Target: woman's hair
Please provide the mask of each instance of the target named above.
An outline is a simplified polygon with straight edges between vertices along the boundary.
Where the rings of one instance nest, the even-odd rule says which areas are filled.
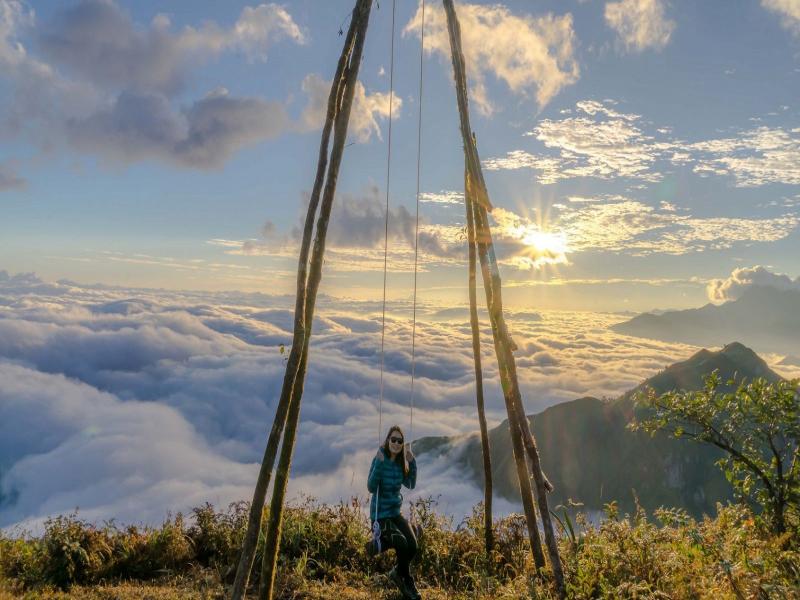
[[[398,432],[403,439],[403,445],[401,450],[394,459],[397,464],[401,467],[404,477],[408,477],[409,469],[405,454],[405,436],[400,426],[398,425],[393,425],[389,430],[386,436],[383,446],[384,451],[387,456],[391,458],[391,452],[389,446],[393,432]]]

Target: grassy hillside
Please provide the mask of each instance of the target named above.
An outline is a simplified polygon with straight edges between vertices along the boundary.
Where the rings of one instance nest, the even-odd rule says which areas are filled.
[[[556,487],[551,499],[551,507],[572,500],[582,503],[585,510],[599,510],[609,501],[616,500],[624,511],[632,512],[637,499],[648,512],[662,506],[680,507],[696,517],[713,513],[717,502],[731,500],[731,489],[715,462],[721,455],[715,449],[663,436],[650,437],[647,433],[630,431],[627,427],[634,415],[633,394],[647,387],[652,387],[660,394],[674,389],[695,390],[703,388],[703,376],[717,369],[724,381],[734,376],[751,380],[759,376],[775,382],[779,377],[754,352],[739,343],[731,343],[715,353],[703,349],[685,361],[672,365],[616,400],[608,401],[587,397],[557,405],[528,418],[541,453],[544,470]],[[489,431],[495,493],[513,500],[520,498],[507,421]],[[427,452],[442,453],[459,444],[466,444],[463,453],[454,453],[470,472],[477,485],[483,486],[482,452],[478,436],[465,439],[425,438],[415,442],[415,451],[421,455]]]
[[[581,517],[562,528],[560,545],[569,598],[796,598],[800,585],[800,536],[796,531],[777,540],[766,533],[743,507],[721,507],[717,518],[696,521],[680,510],[660,511],[649,518],[641,508],[632,516],[622,516],[611,503],[601,524],[592,526]],[[239,503],[220,513],[208,505],[195,510],[190,526],[179,515],[155,529],[89,525],[73,515],[51,520],[42,538],[0,539],[0,598],[129,600],[145,598],[159,600],[222,598],[232,579],[238,545],[244,533],[247,506]],[[547,574],[535,576],[527,549],[524,518],[517,514],[496,522],[497,549],[488,559],[483,551],[480,507],[465,521],[457,525],[437,515],[430,500],[415,505],[424,531],[418,559],[413,566],[424,598],[432,600],[539,598],[545,600],[557,598]],[[320,505],[310,500],[287,511],[281,550],[277,598],[286,599],[399,600],[399,594],[389,586],[385,576],[393,561],[393,550],[373,559],[364,554],[368,525],[360,504]]]

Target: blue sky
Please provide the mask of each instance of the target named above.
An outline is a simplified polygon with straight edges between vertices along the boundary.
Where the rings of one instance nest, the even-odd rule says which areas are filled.
[[[686,2],[577,0],[573,2],[459,3],[472,93],[472,118],[495,210],[494,221],[509,304],[519,307],[617,310],[696,306],[707,301],[706,284],[737,269],[765,265],[771,272],[800,276],[800,106],[800,2],[794,0]],[[26,2],[0,1],[0,138],[1,267],[11,272],[34,271],[46,279],[186,289],[292,292],[294,285],[296,228],[313,178],[319,139],[318,103],[325,97],[352,3],[300,1],[260,5],[237,2]],[[365,90],[354,114],[340,185],[322,291],[341,297],[378,298],[382,282],[382,209],[385,198],[392,2],[383,0],[373,13],[360,78]],[[451,71],[439,1],[427,3],[421,179],[423,234],[421,300],[464,302],[463,206],[459,202],[463,165]],[[413,251],[408,227],[414,210],[420,38],[417,2],[397,1],[395,83],[391,184],[390,297],[410,297]]]

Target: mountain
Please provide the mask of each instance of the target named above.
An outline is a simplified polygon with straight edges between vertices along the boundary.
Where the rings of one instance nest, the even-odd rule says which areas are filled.
[[[764,377],[771,381],[781,379],[753,351],[738,343],[733,343],[716,352],[702,350],[685,361],[672,365],[615,400],[607,401],[586,397],[554,406],[528,418],[539,448],[545,472],[556,488],[549,498],[553,508],[569,499],[584,503],[584,510],[597,510],[612,500],[617,500],[622,510],[630,512],[635,508],[634,492],[643,508],[650,511],[661,506],[682,507],[695,516],[713,513],[716,502],[730,499],[731,489],[715,462],[722,456],[717,450],[687,441],[627,430],[627,425],[634,416],[633,394],[646,387],[653,387],[659,394],[674,390],[694,390],[702,388],[704,375],[718,369],[723,382],[734,376],[750,379]],[[466,469],[477,485],[483,487],[483,470],[480,437],[476,434],[471,436],[422,438],[413,444],[417,455],[450,453]],[[507,420],[489,431],[495,494],[518,501],[519,494]]]
[[[660,314],[645,313],[611,327],[617,332],[629,335],[703,346],[721,345],[735,339],[762,352],[775,352],[785,354],[797,353],[800,347],[800,290],[785,290],[764,286],[754,286],[749,288],[736,300],[719,305],[708,304],[700,308],[667,312]]]

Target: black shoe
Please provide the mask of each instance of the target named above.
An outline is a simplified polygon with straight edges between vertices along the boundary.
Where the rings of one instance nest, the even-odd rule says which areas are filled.
[[[406,587],[408,590],[410,598],[412,598],[415,600],[421,600],[421,596],[419,592],[416,587],[413,577],[409,575],[407,578],[405,578]]]
[[[388,579],[397,586],[404,598],[408,600],[417,600],[418,596],[414,594],[409,588],[405,580],[397,571],[396,567],[393,567],[388,574]]]

